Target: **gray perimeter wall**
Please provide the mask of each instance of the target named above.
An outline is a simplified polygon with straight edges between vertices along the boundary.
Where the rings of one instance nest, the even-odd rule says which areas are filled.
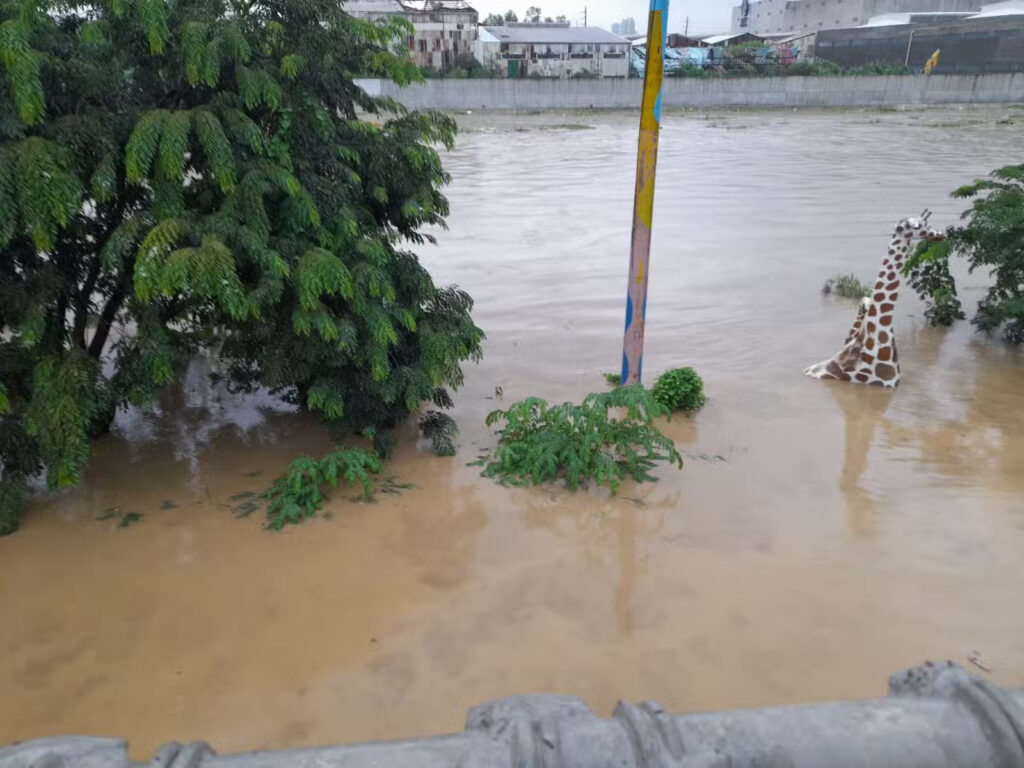
[[[1024,103],[1024,73],[1007,74],[953,75],[736,78],[669,78],[663,84],[662,105],[668,107],[818,107],[897,106],[933,104]],[[388,80],[362,79],[356,82],[371,95],[391,97],[412,109],[472,110],[476,109],[531,110],[640,108],[642,83],[636,79],[568,80],[435,79],[401,89]]]

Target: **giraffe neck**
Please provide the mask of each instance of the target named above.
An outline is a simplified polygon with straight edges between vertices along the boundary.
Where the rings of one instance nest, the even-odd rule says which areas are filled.
[[[879,326],[891,327],[901,279],[901,272],[904,260],[910,248],[911,236],[908,232],[895,232],[891,241],[873,290],[871,297],[874,312],[868,311]]]

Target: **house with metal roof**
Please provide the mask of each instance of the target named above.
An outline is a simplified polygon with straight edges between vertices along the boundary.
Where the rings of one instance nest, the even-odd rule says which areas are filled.
[[[574,27],[566,23],[514,23],[504,26],[480,26],[476,46],[476,58],[486,67],[491,68],[508,78],[534,77],[555,78],[588,77],[627,77],[629,72],[628,52],[631,44],[626,38],[596,27]]]
[[[415,33],[406,40],[412,58],[419,66],[442,70],[455,66],[463,59],[473,57],[477,31],[478,13],[466,0],[349,0],[345,6],[345,11],[354,17],[375,20],[392,16],[401,16],[412,23]]]

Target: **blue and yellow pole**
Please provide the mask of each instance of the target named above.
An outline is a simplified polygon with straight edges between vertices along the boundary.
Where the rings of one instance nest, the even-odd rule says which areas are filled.
[[[638,144],[637,168],[629,271],[621,379],[623,385],[639,383],[641,377],[654,193],[660,118],[661,96],[669,0],[651,0],[647,30],[646,61]]]

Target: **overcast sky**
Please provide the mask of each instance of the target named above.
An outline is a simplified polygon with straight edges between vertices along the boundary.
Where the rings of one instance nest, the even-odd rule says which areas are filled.
[[[545,15],[556,16],[563,13],[571,22],[582,24],[584,6],[587,10],[588,24],[610,29],[612,23],[626,17],[634,17],[638,33],[645,31],[649,0],[537,0],[533,2],[518,0],[470,0],[471,5],[479,11],[481,20],[490,13],[512,9],[521,20],[527,6],[536,4]],[[731,10],[740,0],[670,0],[669,17],[669,31],[682,33],[688,15],[690,22],[690,32],[706,34],[729,31]]]

